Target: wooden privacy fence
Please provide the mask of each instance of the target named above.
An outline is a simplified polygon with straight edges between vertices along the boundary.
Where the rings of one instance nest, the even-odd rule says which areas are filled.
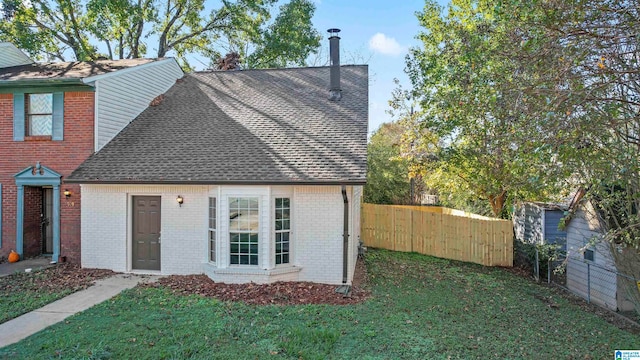
[[[365,246],[408,252],[416,252],[437,257],[481,264],[487,266],[513,266],[513,229],[511,221],[490,218],[457,210],[439,207],[423,206],[408,206],[365,204],[362,205],[361,234]]]

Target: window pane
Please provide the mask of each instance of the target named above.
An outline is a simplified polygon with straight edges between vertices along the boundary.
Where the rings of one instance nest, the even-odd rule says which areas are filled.
[[[237,255],[231,255],[230,258],[230,263],[233,264],[239,264],[239,256]]]
[[[274,227],[276,232],[275,237],[276,244],[275,249],[275,264],[285,264],[289,262],[289,258],[288,254],[289,248],[290,213],[290,198],[275,198],[275,210]]]
[[[40,135],[52,135],[52,115],[30,115],[29,120],[29,135],[35,136]]]
[[[53,106],[52,107],[53,101],[53,94],[50,93],[46,94],[29,94],[29,114],[52,114]]]
[[[231,264],[248,265],[253,265],[258,263],[258,248],[259,210],[258,208],[259,202],[257,197],[247,198],[237,197],[239,198],[229,198],[229,210],[230,242],[231,246],[230,250],[230,254],[236,254],[237,258],[231,258]]]

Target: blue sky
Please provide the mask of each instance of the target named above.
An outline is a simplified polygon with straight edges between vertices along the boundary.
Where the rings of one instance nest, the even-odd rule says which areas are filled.
[[[389,109],[388,101],[395,86],[393,79],[398,77],[405,88],[410,88],[410,83],[404,72],[406,55],[410,47],[420,45],[415,37],[421,29],[414,12],[423,10],[425,0],[398,0],[394,1],[366,0],[315,0],[316,10],[313,20],[314,26],[324,35],[323,45],[328,46],[326,30],[333,27],[341,29],[341,58],[343,65],[355,59],[358,63],[366,62],[369,66],[370,86],[369,91],[369,133],[375,131],[381,123],[391,121],[390,116],[384,112]]]

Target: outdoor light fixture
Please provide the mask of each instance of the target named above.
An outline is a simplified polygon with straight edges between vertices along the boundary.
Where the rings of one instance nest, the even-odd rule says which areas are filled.
[[[184,199],[181,195],[178,195],[177,199],[176,197],[176,200],[180,207],[181,207],[184,201]]]
[[[65,189],[63,193],[66,198],[69,198],[71,195],[71,191],[70,191],[67,189]]]

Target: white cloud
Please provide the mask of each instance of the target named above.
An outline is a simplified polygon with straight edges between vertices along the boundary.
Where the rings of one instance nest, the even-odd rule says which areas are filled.
[[[406,51],[406,48],[400,45],[394,38],[388,37],[382,33],[377,33],[371,37],[369,41],[369,49],[376,52],[386,55],[397,56],[401,54]]]

